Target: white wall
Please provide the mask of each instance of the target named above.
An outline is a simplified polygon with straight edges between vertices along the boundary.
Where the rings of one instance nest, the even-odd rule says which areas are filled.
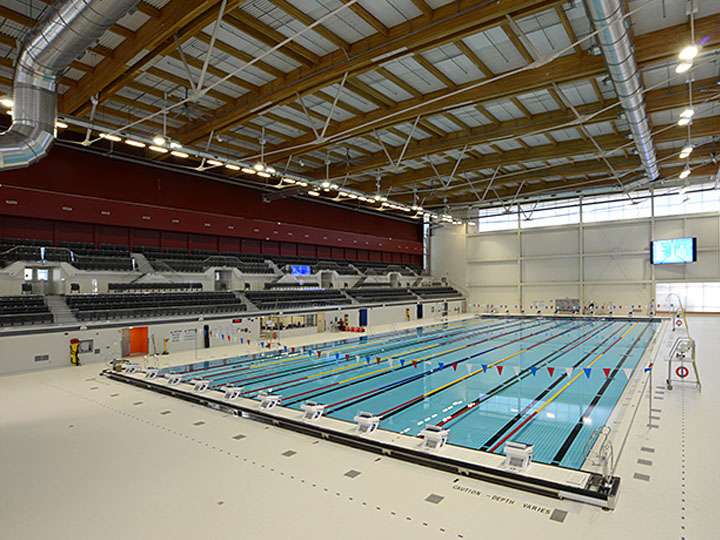
[[[470,233],[463,232],[461,226],[433,230],[431,241],[433,268],[440,275],[452,276],[460,286],[468,287],[468,305],[483,308],[489,305],[517,313],[522,305],[526,311],[537,305],[544,311],[552,310],[554,300],[567,297],[580,299],[582,305],[617,306],[614,311],[625,313],[634,305],[636,312],[647,313],[651,304],[663,303],[665,299],[655,299],[655,283],[660,282],[715,282],[720,280],[720,213],[649,218],[645,219],[568,225],[550,227],[477,233],[468,225]],[[698,259],[696,263],[675,265],[654,266],[649,263],[649,246],[651,240],[695,235],[698,239]]]

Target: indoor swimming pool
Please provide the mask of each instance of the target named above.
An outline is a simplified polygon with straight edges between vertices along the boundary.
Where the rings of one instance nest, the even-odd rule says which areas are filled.
[[[281,396],[280,406],[298,409],[309,400],[325,405],[324,416],[351,422],[360,411],[379,416],[381,429],[416,436],[429,424],[449,429],[449,444],[501,454],[506,440],[534,444],[535,461],[579,470],[585,461],[584,448],[594,431],[605,424],[650,342],[658,323],[647,319],[477,317],[454,322],[304,347],[198,363],[161,370],[161,376],[172,372],[183,375],[183,380],[199,379],[210,380],[210,389],[219,390],[228,385],[243,387],[242,397],[256,398],[260,391]]]

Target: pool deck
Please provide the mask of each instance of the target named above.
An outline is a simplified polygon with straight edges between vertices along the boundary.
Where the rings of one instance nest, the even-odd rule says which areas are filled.
[[[585,504],[548,498],[391,459],[244,419],[99,377],[100,364],[0,377],[0,519],[5,537],[21,539],[50,538],[255,538],[271,539],[380,538],[599,538],[713,539],[720,525],[720,517],[715,511],[716,489],[720,476],[711,453],[719,437],[715,426],[720,410],[720,363],[715,362],[720,317],[690,317],[689,324],[698,343],[698,358],[704,385],[702,394],[690,385],[675,385],[672,391],[664,390],[665,362],[656,365],[653,389],[656,429],[647,429],[644,417],[635,422],[616,473],[622,480],[617,509],[609,512]],[[239,354],[237,346],[201,351],[201,359]],[[173,365],[194,361],[194,351],[161,359]],[[317,343],[318,334],[288,344]],[[377,328],[378,333],[405,327]],[[329,341],[341,334],[327,333]]]

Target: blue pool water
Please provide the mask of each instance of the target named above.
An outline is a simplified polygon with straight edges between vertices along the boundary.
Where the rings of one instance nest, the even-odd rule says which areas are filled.
[[[171,368],[175,372],[185,373],[185,379],[202,378],[212,380],[211,389],[230,384],[244,386],[244,397],[254,398],[260,390],[282,395],[283,406],[297,409],[308,399],[326,405],[326,416],[351,422],[360,410],[381,416],[382,429],[416,436],[429,423],[450,429],[450,444],[501,454],[506,439],[535,444],[535,460],[577,469],[584,463],[583,448],[594,430],[606,422],[651,339],[657,323],[645,320],[502,318],[485,317],[307,347],[302,351],[238,357]]]

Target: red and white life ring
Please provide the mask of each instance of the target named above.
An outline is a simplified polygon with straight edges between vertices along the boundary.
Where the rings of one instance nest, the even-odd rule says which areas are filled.
[[[277,331],[276,333],[275,331],[272,335],[272,338],[276,340],[278,337]]]
[[[677,319],[675,324],[679,327],[683,324],[681,319]]]

